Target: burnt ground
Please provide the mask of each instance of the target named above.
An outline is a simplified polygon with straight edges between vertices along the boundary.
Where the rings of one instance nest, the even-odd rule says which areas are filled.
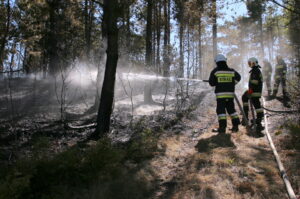
[[[205,87],[200,87],[191,92],[191,96],[188,102],[189,111],[180,117],[180,122],[172,122],[174,114],[173,110],[176,103],[175,90],[170,90],[169,96],[166,101],[166,111],[162,112],[162,105],[164,97],[161,91],[154,93],[153,98],[158,103],[150,105],[143,104],[141,94],[136,93],[131,101],[123,92],[118,94],[112,122],[113,131],[108,135],[114,143],[126,143],[138,136],[139,130],[132,130],[132,126],[139,124],[148,127],[154,132],[161,132],[154,135],[158,138],[156,151],[152,151],[154,155],[139,163],[128,161],[125,167],[135,170],[134,176],[150,184],[152,188],[151,195],[145,198],[200,199],[235,199],[262,198],[279,199],[288,198],[274,158],[266,137],[260,138],[255,138],[248,135],[245,128],[241,127],[240,132],[233,134],[228,132],[224,135],[219,135],[210,131],[218,126],[215,111],[215,98],[213,93]],[[60,120],[60,108],[56,95],[50,82],[42,80],[26,80],[22,79],[3,83],[0,99],[1,108],[0,112],[1,118],[0,129],[1,135],[0,144],[1,156],[0,161],[5,164],[12,164],[20,158],[35,155],[34,151],[40,149],[38,145],[49,144],[49,154],[56,154],[78,144],[92,132],[94,128],[69,128],[73,126],[81,126],[95,122],[96,113],[86,112],[93,103],[93,98],[87,97],[95,93],[95,89],[84,89],[84,93],[74,90],[69,97],[64,124]],[[284,125],[289,118],[282,114],[269,114],[270,130],[295,191],[299,194],[299,152],[289,147],[290,136]],[[268,107],[282,109],[282,105],[278,101],[274,100],[266,103]],[[135,105],[133,111],[130,107],[132,100]],[[90,195],[86,198],[97,198]],[[11,88],[7,88],[9,83]]]

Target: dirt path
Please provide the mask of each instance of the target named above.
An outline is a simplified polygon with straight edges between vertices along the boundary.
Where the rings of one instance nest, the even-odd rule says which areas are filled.
[[[286,192],[275,162],[273,155],[266,138],[253,138],[248,136],[243,127],[238,134],[232,134],[220,135],[211,132],[211,129],[217,127],[217,123],[215,115],[215,102],[213,94],[208,94],[199,106],[195,113],[196,118],[191,118],[184,121],[187,126],[187,130],[183,130],[176,133],[172,132],[161,137],[159,144],[159,148],[164,148],[165,152],[150,161],[145,168],[140,171],[140,175],[148,176],[159,181],[159,186],[153,197],[154,198],[190,199],[194,198],[201,199],[257,199],[265,198],[276,199],[282,199],[287,198]]]

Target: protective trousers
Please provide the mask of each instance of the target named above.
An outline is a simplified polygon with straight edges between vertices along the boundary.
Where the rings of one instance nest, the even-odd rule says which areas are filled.
[[[268,96],[272,95],[271,94],[272,89],[271,86],[271,76],[266,76],[265,78],[266,88],[267,86]]]
[[[280,76],[276,76],[275,79],[275,81],[273,91],[273,96],[275,97],[277,94],[280,83],[282,86],[282,91],[284,99],[287,99],[288,97],[286,89],[286,81],[285,77]]]
[[[243,107],[245,114],[248,120],[248,117],[250,101],[250,99],[255,109],[256,115],[256,124],[261,124],[262,120],[264,116],[263,110],[261,106],[260,99],[260,97],[249,97],[249,95],[247,91],[243,94],[242,98],[243,106]]]
[[[217,107],[216,111],[218,116],[219,124],[219,128],[221,129],[225,129],[227,125],[227,124],[226,110],[229,115],[230,115],[232,121],[232,125],[234,126],[238,126],[240,123],[239,117],[235,109],[234,103],[234,99],[232,98],[218,98],[217,101]]]

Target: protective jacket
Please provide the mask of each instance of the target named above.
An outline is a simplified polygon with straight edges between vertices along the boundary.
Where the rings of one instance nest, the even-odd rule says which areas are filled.
[[[287,70],[287,66],[285,62],[282,60],[280,60],[276,66],[275,75],[275,80],[278,79],[285,78]]]
[[[285,105],[289,99],[288,94],[286,88],[286,80],[287,66],[283,59],[279,59],[281,60],[278,60],[278,64],[276,65],[275,76],[274,80],[275,79],[273,91],[273,97],[276,97],[280,83],[282,85],[282,89]]]
[[[211,73],[209,78],[209,82],[210,86],[215,86],[215,91],[217,99],[228,98],[234,98],[235,84],[239,82],[241,78],[240,74],[233,69],[228,67],[226,63],[227,62],[218,62],[217,65],[218,65]]]
[[[260,68],[262,68],[258,65],[256,66],[254,66],[250,72],[249,84],[249,90],[251,90],[251,97],[261,97],[262,93],[263,83],[263,79],[262,74]]]
[[[269,62],[265,62],[263,69],[263,73],[264,77],[269,78],[272,76],[272,67],[270,63]]]

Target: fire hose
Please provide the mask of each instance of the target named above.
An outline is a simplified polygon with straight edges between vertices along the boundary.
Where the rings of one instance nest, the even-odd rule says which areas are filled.
[[[300,110],[273,110],[269,108],[267,108],[263,106],[262,107],[263,109],[269,112],[280,113],[300,113]],[[240,108],[241,111],[242,109],[242,108],[239,104],[239,102],[236,95],[235,94],[235,99],[238,104]],[[206,80],[202,80],[202,82],[208,83],[210,81]]]
[[[300,110],[273,110],[262,106],[263,109],[269,112],[280,113],[300,113]]]

